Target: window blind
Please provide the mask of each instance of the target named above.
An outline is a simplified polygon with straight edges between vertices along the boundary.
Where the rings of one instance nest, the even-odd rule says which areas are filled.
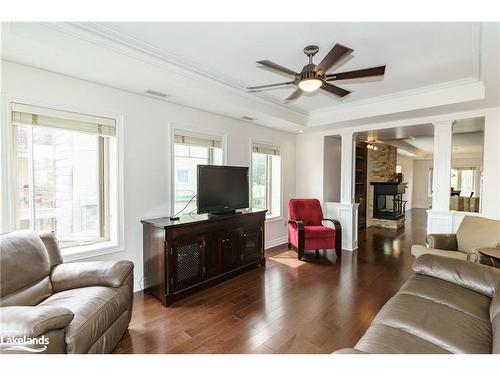
[[[253,144],[252,149],[253,152],[256,153],[271,155],[280,155],[280,148],[277,146],[268,145],[262,144]]]
[[[175,130],[174,135],[174,140],[175,144],[179,144],[193,146],[200,146],[218,148],[222,148],[222,136],[200,134],[182,131]]]
[[[113,119],[95,116],[40,107],[17,103],[12,103],[12,124],[15,126],[39,126],[56,128],[105,136],[116,136],[116,121]]]

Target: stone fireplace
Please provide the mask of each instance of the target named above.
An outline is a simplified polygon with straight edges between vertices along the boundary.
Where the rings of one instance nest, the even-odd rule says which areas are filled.
[[[372,217],[378,219],[391,220],[396,221],[404,217],[406,206],[406,201],[403,200],[403,195],[406,190],[406,183],[394,182],[371,182],[373,189],[373,210]]]
[[[377,143],[377,150],[368,149],[367,162],[367,226],[374,226],[387,228],[398,229],[404,226],[404,217],[405,203],[402,198],[406,188],[406,184],[398,182],[395,177],[397,161],[397,148],[383,143]]]

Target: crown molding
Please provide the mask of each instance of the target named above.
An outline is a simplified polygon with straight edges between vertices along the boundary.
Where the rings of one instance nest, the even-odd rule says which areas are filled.
[[[375,97],[341,105],[337,107],[311,111],[307,126],[311,127],[344,121],[352,120],[381,115],[458,103],[463,102],[484,99],[485,95],[485,88],[484,83],[473,78],[465,78],[459,80],[446,82],[438,84],[398,92],[382,96]]]
[[[228,90],[232,93],[251,101],[283,111],[291,115],[303,117],[303,125],[305,125],[308,112],[295,107],[288,106],[278,100],[261,94],[259,95],[247,92],[242,83],[228,80],[204,70],[202,67],[177,55],[169,53],[117,31],[96,23],[90,22],[64,22],[60,23],[40,23],[41,25],[50,27],[58,31],[105,48],[111,49],[122,54],[139,60],[145,63],[153,65],[169,70],[169,71],[192,79],[201,80],[209,84],[216,85],[221,88]]]

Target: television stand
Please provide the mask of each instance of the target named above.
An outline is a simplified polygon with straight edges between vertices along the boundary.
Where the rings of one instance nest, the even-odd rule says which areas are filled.
[[[218,218],[223,217],[230,216],[238,214],[241,214],[241,212],[238,212],[234,210],[230,211],[218,212],[211,213],[208,213],[208,218]]]
[[[157,298],[166,306],[171,305],[174,301],[205,287],[212,285],[249,269],[265,265],[264,246],[264,234],[265,210],[249,210],[251,211],[216,215],[182,215],[178,221],[171,221],[168,217],[141,221],[143,230],[144,292]]]

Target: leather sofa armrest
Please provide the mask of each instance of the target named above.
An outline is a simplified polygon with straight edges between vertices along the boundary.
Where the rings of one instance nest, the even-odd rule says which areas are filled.
[[[357,349],[351,348],[344,348],[332,353],[335,354],[368,354],[368,353]]]
[[[483,250],[492,249],[498,249],[496,248],[473,248],[466,251],[467,256],[467,260],[474,263],[478,263],[488,265],[490,265],[490,258],[479,251]]]
[[[444,250],[451,250],[458,251],[458,246],[456,234],[430,234],[426,236],[426,243],[429,248]]]
[[[462,260],[428,254],[424,254],[417,258],[413,264],[413,272],[441,279],[447,281],[490,297],[493,295],[500,284],[500,270],[495,268]]]
[[[49,331],[66,328],[74,318],[74,314],[69,310],[63,307],[47,306],[42,306],[12,306],[0,308],[1,319],[0,320],[0,334],[5,337],[9,336],[12,337],[37,337],[44,334]]]
[[[81,262],[60,264],[54,267],[51,273],[51,280],[53,288],[55,292],[72,289],[93,286],[104,286],[116,288],[122,286],[127,278],[133,271],[134,266],[132,262],[128,261],[101,261],[97,262]]]

